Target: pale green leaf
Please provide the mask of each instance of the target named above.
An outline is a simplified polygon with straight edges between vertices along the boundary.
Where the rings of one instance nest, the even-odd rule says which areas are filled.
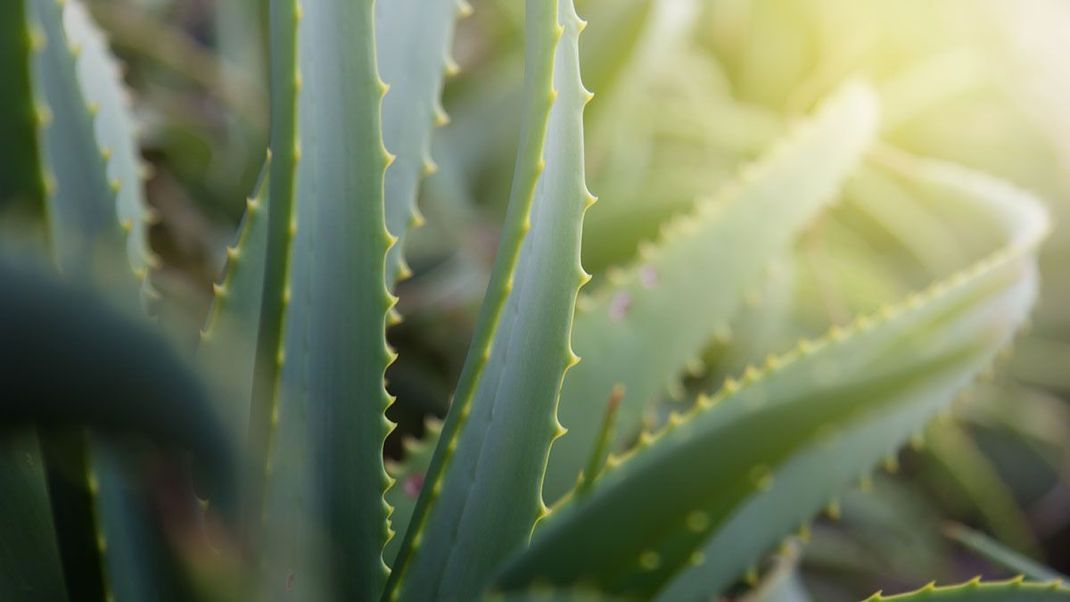
[[[617,445],[635,436],[645,411],[662,391],[676,383],[685,369],[713,339],[730,337],[729,327],[748,293],[762,285],[762,271],[785,252],[798,234],[837,197],[838,187],[872,141],[877,125],[875,96],[867,86],[852,83],[826,102],[817,113],[714,198],[700,205],[694,213],[667,224],[659,243],[641,249],[638,261],[625,273],[610,278],[609,286],[578,307],[573,345],[584,361],[566,378],[561,401],[561,420],[569,432],[552,449],[546,491],[548,499],[558,499],[573,485],[590,452],[601,415],[600,408],[615,385],[623,386],[625,392],[617,419]]]
[[[527,17],[539,19],[528,31],[552,43],[564,31],[553,57],[553,87],[556,97],[549,115],[544,147],[534,155],[546,157],[536,165],[540,172],[529,214],[522,217],[520,235],[530,229],[523,239],[515,269],[508,276],[503,291],[507,297],[489,346],[475,350],[488,356],[468,406],[460,396],[450,414],[463,411],[464,427],[457,432],[444,434],[438,446],[450,452],[449,464],[438,483],[426,485],[435,501],[425,525],[415,526],[421,541],[400,583],[399,596],[405,600],[470,599],[478,595],[504,557],[525,545],[536,521],[543,513],[542,478],[551,442],[561,434],[555,411],[562,378],[575,359],[570,346],[573,307],[580,287],[587,278],[579,263],[583,213],[593,200],[584,181],[583,109],[590,97],[580,81],[578,41],[583,25],[569,0],[535,2]],[[536,88],[530,94],[547,94]],[[545,13],[547,5],[557,12]]]

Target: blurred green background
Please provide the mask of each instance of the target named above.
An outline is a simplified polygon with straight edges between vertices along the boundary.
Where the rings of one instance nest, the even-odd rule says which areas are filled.
[[[715,192],[844,79],[864,78],[878,86],[883,102],[882,145],[958,162],[1002,176],[1046,199],[1057,226],[1042,255],[1043,293],[1031,329],[993,377],[970,391],[969,401],[931,432],[925,446],[902,455],[902,467],[843,499],[841,519],[819,521],[801,555],[802,577],[816,600],[856,599],[880,588],[897,591],[934,578],[944,581],[1009,574],[945,535],[950,523],[968,524],[1063,572],[1070,572],[1070,269],[1070,237],[1061,225],[1070,207],[1070,5],[1057,0],[581,0],[577,10],[591,23],[581,43],[585,83],[597,95],[587,114],[589,188],[602,199],[586,216],[583,264],[595,277],[591,293],[668,219]],[[148,197],[156,215],[150,241],[164,261],[152,277],[165,298],[158,309],[177,341],[192,347],[211,300],[211,291],[260,170],[267,138],[265,3],[260,0],[94,0],[88,4],[123,60],[139,123]],[[460,71],[448,81],[442,103],[451,120],[434,134],[438,171],[423,183],[420,205],[427,223],[409,238],[406,253],[415,274],[397,288],[404,322],[388,334],[401,357],[388,374],[398,428],[386,453],[399,458],[401,437],[422,437],[425,417],[443,416],[454,386],[495,249],[512,170],[522,72],[522,3],[504,0],[472,0],[473,14],[459,23],[454,53]],[[926,192],[868,161],[852,176],[839,202],[779,262],[733,329],[737,334],[731,347],[713,344],[700,364],[650,412],[652,423],[754,360],[884,305],[963,265],[970,254],[971,223],[961,216],[942,214],[926,204]]]

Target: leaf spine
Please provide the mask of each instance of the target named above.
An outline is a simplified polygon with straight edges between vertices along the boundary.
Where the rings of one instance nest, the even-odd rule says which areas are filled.
[[[687,515],[686,520],[687,529],[695,533],[703,533],[708,529],[710,524],[709,515],[703,511],[693,511]]]
[[[660,567],[661,563],[660,555],[655,550],[648,550],[641,553],[639,559],[639,564],[642,569],[646,571],[655,571]]]
[[[446,55],[444,63],[444,72],[447,77],[454,77],[459,74],[461,70],[459,66],[452,56]]]

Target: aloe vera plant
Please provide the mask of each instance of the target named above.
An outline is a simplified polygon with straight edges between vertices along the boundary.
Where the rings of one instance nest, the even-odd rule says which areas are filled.
[[[402,320],[395,294],[412,273],[402,244],[424,220],[416,204],[422,179],[436,171],[431,142],[447,119],[440,98],[444,77],[458,69],[449,52],[456,19],[475,10],[458,0],[270,0],[270,143],[194,353],[185,358],[168,341],[150,271],[160,264],[145,235],[155,215],[145,207],[135,122],[117,63],[80,0],[15,0],[0,7],[0,63],[10,88],[0,103],[0,211],[6,240],[0,265],[0,374],[9,387],[0,405],[0,597],[6,600],[264,599],[269,600],[706,600],[755,582],[779,547],[807,541],[815,515],[839,515],[839,498],[914,441],[1011,345],[1038,296],[1038,249],[1050,230],[1046,209],[1035,195],[982,170],[900,149],[881,134],[905,118],[901,103],[886,111],[889,94],[858,78],[838,86],[790,126],[767,122],[778,137],[725,184],[668,221],[626,266],[593,277],[582,267],[585,213],[596,202],[587,185],[585,108],[593,97],[581,76],[583,21],[571,0],[525,0],[521,118],[508,200],[486,290],[449,410],[401,460],[384,460],[384,444],[393,429],[386,372],[397,357],[386,332]],[[936,279],[777,353],[746,334],[764,307],[754,298],[815,222],[824,220],[841,198],[867,197],[870,214],[925,257],[933,234],[912,230],[883,206],[903,185],[963,226],[961,252]],[[874,600],[1069,600],[1070,591],[1058,583],[1018,580],[939,587]],[[733,347],[745,365],[756,350],[768,356],[726,377],[683,387],[685,373],[702,373],[710,346]],[[620,22],[645,17],[650,6],[636,0]],[[619,69],[606,67],[597,80],[608,87]]]

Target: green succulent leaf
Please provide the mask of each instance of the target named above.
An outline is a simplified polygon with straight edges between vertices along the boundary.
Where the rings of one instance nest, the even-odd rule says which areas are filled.
[[[814,514],[922,429],[1006,346],[1033,304],[1036,286],[1035,252],[1048,227],[1046,214],[1035,198],[996,179],[947,164],[896,155],[895,167],[920,184],[939,190],[945,203],[972,209],[999,237],[995,250],[949,278],[873,316],[863,316],[847,329],[835,327],[820,341],[803,343],[787,356],[771,357],[762,369],[746,369],[740,382],[729,379],[714,398],[701,398],[687,417],[675,416],[663,432],[642,440],[636,451],[600,478],[591,492],[563,503],[533,538],[532,546],[509,563],[497,583],[508,591],[539,581],[562,587],[583,582],[618,595],[666,600],[705,599],[725,589],[792,531],[805,527]]]
[[[264,304],[270,295],[282,304],[280,345],[272,355],[276,363],[275,400],[264,426],[272,430],[263,515],[247,518],[262,521],[268,532],[264,548],[264,598],[371,600],[380,594],[387,572],[381,556],[388,537],[388,508],[382,497],[388,483],[381,452],[390,425],[383,414],[388,402],[382,375],[394,356],[385,341],[386,320],[395,300],[387,291],[384,275],[386,253],[393,241],[384,222],[383,181],[389,158],[380,135],[380,109],[385,88],[376,69],[373,2],[337,0],[311,3],[281,2],[272,5],[272,19],[292,19],[295,63],[287,73],[284,64],[276,68],[296,94],[294,141],[286,164],[280,152],[273,152]],[[273,263],[276,242],[290,248],[280,264]],[[287,216],[286,190],[292,177],[292,213]],[[277,219],[285,220],[281,244],[276,236]],[[270,288],[280,270],[287,276],[280,287]],[[262,309],[261,324],[270,316]]]
[[[627,272],[611,278],[608,288],[578,307],[573,345],[584,361],[567,377],[562,394],[561,420],[569,432],[552,449],[546,492],[548,499],[558,499],[571,488],[590,453],[601,416],[600,407],[615,385],[625,388],[617,420],[617,445],[635,436],[647,407],[662,390],[672,385],[713,339],[728,336],[731,321],[739,310],[747,293],[761,285],[763,270],[786,251],[796,236],[836,198],[838,187],[869,146],[877,129],[876,96],[863,84],[850,84],[828,100],[816,115],[723,190],[718,198],[702,203],[692,214],[668,223],[657,245],[641,248],[639,261]]]
[[[62,284],[32,270],[14,267],[0,263],[0,278],[6,285],[0,297],[0,327],[5,341],[21,341],[21,345],[0,347],[0,369],[9,392],[0,401],[0,409],[5,427],[36,425],[44,429],[84,425],[102,433],[136,433],[168,447],[192,451],[203,466],[215,499],[232,519],[236,500],[233,476],[233,454],[230,442],[216,420],[206,391],[189,367],[156,332],[79,287]],[[118,365],[127,371],[128,377],[120,379],[113,376]],[[57,371],[65,375],[63,379],[53,378]]]
[[[0,597],[15,601],[45,599],[66,600],[62,566],[50,513],[47,487],[37,437],[31,432],[18,437],[6,436],[0,443],[0,530],[4,535],[5,545],[0,548],[0,561],[5,568],[0,574]],[[44,41],[39,29],[32,29],[30,16],[34,9],[29,1],[13,1],[0,5],[0,70],[5,74],[7,91],[0,98],[0,163],[8,167],[0,171],[0,217],[8,220],[15,214],[43,215],[45,190],[38,135],[40,114],[37,108],[31,76],[31,59],[35,45]]]
[[[6,432],[0,440],[0,529],[4,543],[0,548],[0,562],[4,568],[0,573],[0,598],[14,602],[30,602],[40,600],[68,600],[55,531],[51,518],[47,488],[37,438],[30,432],[17,436]]]
[[[244,441],[248,435],[256,352],[256,332],[259,322],[265,274],[268,237],[269,162],[264,168],[255,195],[248,199],[246,209],[235,244],[226,248],[227,261],[221,283],[215,286],[213,304],[205,327],[202,332],[198,358],[210,380],[221,392],[217,396],[220,403],[219,414],[237,439]]]
[[[99,146],[108,157],[106,174],[114,195],[119,225],[126,234],[127,257],[132,269],[142,280],[155,259],[147,244],[147,215],[142,185],[142,168],[135,124],[131,110],[129,94],[123,85],[119,64],[110,51],[103,34],[92,20],[83,4],[77,0],[70,0],[64,4],[64,27],[70,44],[79,50],[76,71],[82,95],[93,117],[94,133]]]
[[[52,244],[57,262],[63,272],[77,277],[88,276],[105,290],[130,288],[134,281],[129,271],[115,268],[125,263],[126,236],[119,217],[118,198],[122,183],[108,178],[114,151],[97,137],[96,121],[101,109],[91,101],[79,78],[79,66],[84,56],[93,56],[102,48],[90,43],[88,52],[68,35],[64,23],[76,1],[34,0],[35,15],[44,40],[34,58],[34,72],[42,102],[42,110],[47,116],[43,130],[44,162],[50,175],[47,203]],[[94,75],[117,87],[114,70]]]
[[[30,58],[34,44],[41,42],[40,36],[33,35],[27,15],[28,0],[18,0],[4,3],[0,10],[0,69],[5,74],[6,90],[0,101],[0,164],[5,166],[0,174],[0,217],[10,210],[36,214],[41,212],[45,187],[40,164],[38,132],[38,113],[31,79]]]
[[[124,95],[117,70],[101,38],[77,1],[33,0],[33,17],[42,38],[32,62],[40,106],[44,163],[48,171],[47,224],[55,264],[64,275],[108,292],[116,302],[130,309],[138,305],[139,289],[148,292],[147,268],[152,259],[139,235],[142,221],[136,146],[125,104],[114,102]],[[129,509],[130,475],[112,472],[117,466],[97,459],[110,453],[106,442],[87,437],[46,434],[40,443],[44,451],[54,520],[61,526],[69,523],[67,516],[80,516],[76,529],[57,527],[69,590],[101,598],[99,574],[90,567],[103,561],[113,583],[156,583],[161,576],[147,557],[160,526],[141,521],[148,515],[121,511],[109,506],[114,503]],[[131,412],[132,427],[153,429],[148,422],[167,413]],[[87,416],[68,406],[74,424],[92,423],[101,416]],[[119,399],[116,406],[102,404],[101,413],[117,412],[125,400]],[[222,509],[233,511],[233,496],[219,500]],[[115,536],[117,531],[141,534],[140,540]],[[70,466],[87,470],[88,474],[70,474]],[[91,473],[101,489],[89,487]],[[226,466],[229,457],[210,460]],[[96,542],[112,540],[111,547],[98,546]],[[109,369],[94,363],[103,375]],[[93,359],[115,358],[104,353]]]
[[[1070,600],[1070,589],[1059,581],[1045,582],[1027,582],[1021,577],[1005,581],[997,581],[983,582],[979,577],[960,585],[940,586],[931,583],[913,592],[890,596],[884,596],[879,593],[867,598],[865,602],[880,602],[885,601],[908,602],[918,600],[938,602],[1056,602]]]
[[[64,572],[54,577],[79,599],[139,600],[170,590],[162,575],[168,570],[159,562],[162,537],[146,506],[144,496],[125,469],[114,460],[114,435],[137,434],[173,453],[192,451],[216,507],[232,525],[236,518],[235,454],[197,377],[156,332],[80,288],[63,285],[37,272],[0,265],[0,277],[9,288],[0,297],[0,332],[6,341],[21,341],[0,349],[8,391],[0,408],[4,428],[38,428],[49,498],[37,500],[51,508],[56,537],[41,539],[50,546],[58,540]],[[11,495],[11,501],[31,498],[36,486],[27,482],[25,494]],[[26,466],[40,470],[36,454],[26,451]],[[125,378],[114,378],[117,367],[123,367]],[[31,508],[21,515],[32,517],[37,513]],[[32,519],[26,524],[36,529],[42,528]],[[63,379],[54,378],[56,370],[65,375]]]
[[[299,72],[297,60],[297,32],[302,10],[296,0],[271,0],[269,4],[270,80],[270,141],[268,155],[268,179],[272,185],[266,190],[265,224],[266,232],[263,274],[255,334],[255,353],[253,359],[253,375],[248,385],[251,396],[248,402],[240,399],[239,404],[249,403],[248,439],[249,443],[248,463],[244,476],[248,483],[244,516],[246,540],[252,540],[258,528],[263,512],[264,483],[261,477],[266,464],[272,430],[280,363],[278,361],[286,302],[285,296],[293,235],[295,180],[300,151],[297,135]]]
[[[237,508],[235,453],[198,378],[153,329],[80,288],[61,284],[42,274],[0,265],[0,278],[8,287],[0,297],[0,332],[6,341],[21,341],[0,349],[0,358],[6,369],[0,369],[8,390],[0,409],[5,429],[35,427],[39,430],[49,498],[37,499],[46,510],[51,505],[55,536],[41,530],[42,545],[54,546],[57,540],[64,571],[49,578],[65,584],[73,599],[102,600],[109,596],[119,600],[156,599],[174,589],[162,536],[143,491],[118,459],[115,435],[137,435],[162,446],[174,456],[192,451],[215,507],[233,526]],[[27,528],[44,529],[36,520],[38,509],[23,510],[28,525],[11,531],[16,534]],[[41,465],[29,451],[25,456],[26,470],[39,471]],[[10,500],[34,498],[35,485],[28,483],[23,494],[11,495]],[[60,585],[36,583],[35,590],[53,591]],[[42,574],[40,568],[26,572],[27,578]],[[119,366],[125,377],[114,378]],[[33,547],[24,550],[34,559]]]
[[[424,491],[435,500],[425,524],[414,523],[408,530],[420,540],[397,592],[402,600],[471,599],[479,594],[504,556],[526,544],[535,523],[546,510],[540,493],[550,444],[562,432],[555,413],[562,377],[576,359],[570,346],[573,307],[580,287],[589,277],[579,264],[583,212],[595,199],[586,189],[583,146],[583,108],[591,97],[580,80],[578,40],[585,23],[577,16],[570,0],[529,2],[529,42],[533,51],[528,65],[536,78],[527,83],[534,116],[528,127],[538,126],[547,101],[556,96],[549,113],[543,149],[540,136],[525,137],[517,178],[538,175],[532,201],[524,187],[511,201],[498,267],[505,266],[505,282],[492,282],[486,303],[493,309],[504,294],[491,341],[473,346],[485,359],[470,395],[463,380],[433,462],[449,462],[439,480],[429,480]],[[549,74],[545,60],[552,60],[553,87],[539,78]],[[519,243],[519,256],[514,269],[505,262]],[[464,428],[451,431],[451,422],[464,421]],[[495,525],[492,534],[485,531],[488,524]]]
[[[45,128],[45,152],[56,185],[51,198],[50,227],[57,261],[62,271],[87,277],[103,288],[118,288],[131,293],[139,287],[148,296],[154,293],[146,276],[155,259],[146,240],[147,218],[141,184],[141,165],[133,117],[117,63],[82,3],[72,0],[61,2],[37,2],[46,45],[37,65],[49,117],[54,121]],[[46,455],[54,518],[58,531],[75,542],[63,545],[69,587],[88,599],[99,597],[93,590],[104,588],[94,558],[104,551],[109,575],[110,595],[124,601],[154,596],[168,587],[163,568],[154,557],[160,553],[160,534],[148,514],[146,501],[116,460],[118,454],[107,441],[76,432],[71,433],[45,436],[41,443]],[[220,508],[232,511],[233,494],[216,500]],[[137,297],[130,293],[121,303],[133,306]],[[230,455],[210,460],[227,466]],[[70,474],[76,466],[84,475]],[[81,240],[75,248],[67,243]]]
[[[391,283],[408,275],[409,269],[402,257],[406,232],[424,221],[416,204],[420,178],[435,172],[436,166],[430,155],[432,127],[446,123],[447,116],[439,101],[445,74],[455,72],[457,67],[450,55],[455,19],[472,11],[466,0],[391,0],[376,2],[377,51],[381,76],[390,88],[384,100],[382,115],[384,144],[396,158],[386,172],[385,195],[387,229],[399,240],[388,253],[387,280]]]
[[[543,162],[544,142],[553,99],[552,95],[554,52],[559,35],[555,0],[526,0],[526,33],[524,95],[521,136],[516,158],[512,188],[500,244],[476,327],[455,395],[421,493],[406,531],[388,582],[384,598],[397,597],[400,580],[407,572],[414,552],[422,546],[422,534],[439,484],[452,460],[458,438],[472,408],[472,404],[490,354],[510,291],[522,245],[530,225],[530,212]]]

